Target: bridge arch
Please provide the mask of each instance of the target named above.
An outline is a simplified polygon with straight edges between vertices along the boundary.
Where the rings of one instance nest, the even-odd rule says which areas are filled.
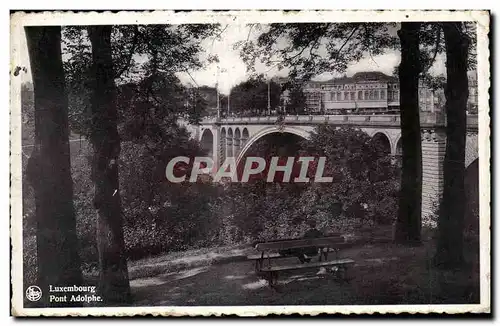
[[[299,128],[287,126],[283,126],[280,130],[278,127],[272,127],[266,128],[255,134],[247,141],[241,150],[236,159],[237,165],[239,165],[241,160],[244,156],[246,152],[250,149],[253,144],[263,137],[270,134],[275,133],[288,133],[296,135],[305,139],[309,139],[310,135],[310,132]],[[246,128],[242,131],[245,133]]]
[[[249,138],[249,132],[247,128],[245,128],[247,127],[243,128],[241,138],[241,147],[243,147],[248,140]]]
[[[233,157],[233,132],[232,128],[228,128],[227,134],[226,147],[226,157]]]
[[[372,137],[372,141],[379,143],[384,153],[388,155],[391,154],[392,145],[390,140],[389,136],[382,132],[376,132]]]
[[[238,155],[241,148],[241,133],[239,128],[238,127],[235,129],[234,136],[234,142],[233,140],[234,148],[234,156],[236,156]]]
[[[247,138],[247,140],[249,136],[249,132],[247,128],[245,127],[244,127],[242,132],[242,136]]]
[[[202,132],[200,140],[200,144],[203,151],[207,153],[208,156],[213,156],[214,136],[212,132],[209,128],[205,128]]]
[[[226,156],[226,129],[223,127],[220,132],[220,141],[219,156],[222,162],[225,160]]]
[[[388,141],[391,155],[392,154],[394,154],[396,150],[395,148],[396,144],[396,139],[401,137],[400,136],[400,131],[396,132],[396,133],[389,129],[377,128],[361,128],[361,130],[367,133],[370,137],[375,138],[375,137],[385,142],[385,138]]]

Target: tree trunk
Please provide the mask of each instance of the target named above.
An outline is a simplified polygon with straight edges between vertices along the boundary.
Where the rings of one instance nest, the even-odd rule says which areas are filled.
[[[467,62],[469,41],[468,37],[463,33],[461,23],[442,23],[445,40],[447,80],[445,91],[446,103],[445,107],[447,119],[446,134],[447,139],[443,170],[444,176],[444,188],[438,223],[439,234],[437,251],[435,257],[436,265],[445,268],[457,267],[463,263],[463,232],[465,205],[465,194],[464,187],[465,165],[466,123],[466,113],[468,94]]]
[[[420,23],[409,23],[403,22],[398,33],[401,43],[401,62],[399,68],[400,98],[402,155],[402,168],[401,191],[399,202],[398,218],[396,222],[395,241],[399,243],[412,244],[420,244],[421,222],[422,169],[421,133],[420,126],[418,95],[418,86],[420,67],[419,35]]]
[[[130,301],[130,289],[124,243],[123,227],[118,172],[118,161],[120,150],[120,140],[117,128],[116,87],[115,89],[111,44],[111,26],[93,26],[88,28],[92,49],[93,69],[92,118],[92,128],[90,138],[94,150],[93,157],[92,172],[95,189],[94,205],[98,212],[97,233],[97,240],[99,256],[100,278],[100,292],[107,305],[114,303],[122,303]]]
[[[27,166],[27,176],[34,189],[36,206],[38,285],[44,294],[48,294],[48,285],[82,285],[82,277],[77,246],[76,223],[73,202],[73,186],[71,174],[68,122],[68,109],[67,96],[64,85],[64,73],[62,64],[61,45],[61,27],[26,27],[26,34],[34,87],[35,125],[35,145]],[[42,300],[48,299],[48,295],[43,295]]]

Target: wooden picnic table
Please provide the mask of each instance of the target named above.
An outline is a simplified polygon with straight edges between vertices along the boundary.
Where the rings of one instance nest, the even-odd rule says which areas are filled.
[[[347,266],[355,262],[349,258],[338,259],[338,251],[345,245],[345,239],[341,236],[328,236],[330,237],[292,239],[288,239],[256,243],[255,248],[260,254],[250,255],[246,259],[255,261],[255,270],[258,275],[263,275],[272,287],[277,284],[278,273],[284,271],[312,268],[336,266],[345,270]],[[293,257],[296,254],[281,254],[287,251],[298,253],[302,250],[307,251],[308,248],[316,248],[318,253],[314,256],[319,256],[318,261],[312,262],[313,255],[303,254],[310,262],[303,262],[299,264],[275,265],[277,259]],[[335,260],[328,260],[328,252],[335,252]]]

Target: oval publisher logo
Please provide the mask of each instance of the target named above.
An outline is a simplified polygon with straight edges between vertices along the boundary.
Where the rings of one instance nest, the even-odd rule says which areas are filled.
[[[34,302],[38,301],[42,296],[42,292],[40,288],[38,286],[32,285],[33,286],[29,286],[26,291],[26,298],[31,301]]]

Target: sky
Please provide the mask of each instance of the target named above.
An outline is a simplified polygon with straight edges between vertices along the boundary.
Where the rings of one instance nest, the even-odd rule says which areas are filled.
[[[198,85],[205,85],[214,86],[219,79],[219,88],[222,93],[228,94],[231,87],[236,85],[249,77],[247,73],[245,64],[240,57],[238,50],[233,49],[233,45],[237,42],[246,40],[247,38],[253,40],[258,37],[258,31],[253,30],[249,32],[249,27],[242,25],[228,26],[220,40],[206,40],[204,45],[208,54],[215,54],[219,56],[219,76],[217,79],[217,64],[212,64],[207,69],[190,73]],[[351,76],[357,72],[366,71],[380,71],[387,74],[392,75],[394,69],[400,62],[400,53],[395,51],[391,51],[384,54],[371,57],[368,55],[357,62],[350,65],[346,72],[347,76]],[[271,69],[262,64],[257,64],[256,69],[257,73],[263,73],[270,77],[279,76],[283,77],[287,75],[287,70],[281,71],[275,68]],[[444,56],[439,55],[430,72],[436,75],[445,73]],[[315,78],[316,80],[327,80],[338,75],[326,73]],[[194,83],[187,74],[178,74],[181,81],[188,83]]]
[[[215,86],[218,81],[220,93],[227,94],[231,88],[249,77],[246,66],[242,59],[240,58],[238,49],[234,49],[234,44],[239,41],[243,41],[247,39],[255,39],[258,35],[258,31],[253,30],[249,32],[249,27],[245,25],[229,25],[225,30],[220,39],[207,39],[203,41],[203,47],[206,49],[202,56],[215,55],[219,56],[219,64],[214,63],[202,70],[194,71],[190,71],[190,74],[184,73],[179,73],[178,76],[183,84]],[[400,60],[400,53],[395,51],[391,51],[384,54],[372,57],[367,56],[349,66],[346,72],[347,76],[350,76],[357,72],[364,71],[380,71],[387,74],[392,74],[394,67],[398,65]],[[279,76],[283,77],[287,75],[287,71],[280,71],[276,68],[271,69],[262,64],[257,64],[256,69],[256,73],[262,73],[269,77]],[[437,57],[436,61],[430,72],[433,74],[441,74],[445,73],[444,58],[442,55]],[[24,36],[21,45],[21,66],[29,67],[29,60],[25,38]],[[328,72],[314,79],[325,80],[337,76]],[[23,81],[31,81],[31,73],[23,75]]]

